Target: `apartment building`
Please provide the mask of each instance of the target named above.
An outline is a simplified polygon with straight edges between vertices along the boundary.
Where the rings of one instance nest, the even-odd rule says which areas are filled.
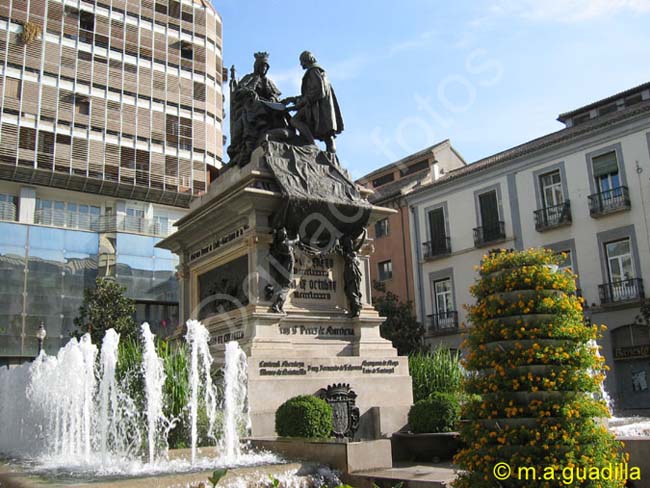
[[[427,324],[427,341],[458,348],[461,341],[459,325],[467,321],[463,305],[475,302],[468,290],[476,275],[474,267],[489,250],[495,248],[522,249],[543,246],[567,254],[561,268],[572,269],[578,276],[578,286],[585,301],[585,319],[609,327],[602,341],[602,352],[611,368],[606,385],[620,409],[649,408],[648,376],[650,372],[650,327],[639,324],[636,318],[645,295],[644,284],[650,283],[650,230],[648,220],[648,203],[650,199],[650,82],[558,116],[565,128],[447,173],[406,196],[409,207],[418,317]]]
[[[372,191],[369,201],[375,205],[392,208],[396,213],[380,220],[369,230],[369,237],[373,240],[374,252],[370,258],[371,279],[373,283],[380,282],[386,290],[395,294],[404,302],[415,302],[415,284],[413,278],[413,268],[408,210],[405,197],[409,192],[438,178],[452,170],[462,167],[466,164],[461,155],[454,149],[449,140],[444,140],[413,154],[378,169],[359,179],[356,183]]]
[[[220,166],[222,157],[222,46],[220,17],[207,0],[105,0],[7,0],[0,3],[0,262],[4,279],[0,287],[0,364],[19,362],[34,356],[37,346],[35,332],[42,322],[48,331],[45,346],[51,352],[67,341],[85,288],[93,285],[96,276],[113,276],[137,302],[137,320],[148,320],[162,334],[173,329],[178,318],[177,284],[174,276],[177,257],[154,246],[172,230],[172,224],[186,213],[191,197],[206,191],[210,172]]]

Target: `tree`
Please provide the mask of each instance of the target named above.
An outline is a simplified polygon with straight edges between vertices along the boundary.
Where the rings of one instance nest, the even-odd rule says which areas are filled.
[[[84,290],[84,300],[79,309],[79,315],[74,320],[75,326],[79,329],[78,334],[90,332],[93,343],[100,344],[103,339],[106,330],[113,328],[124,339],[137,336],[138,328],[134,317],[136,310],[134,300],[127,298],[124,294],[127,289],[111,279],[103,278],[97,278],[95,288],[88,288]]]
[[[380,282],[374,282],[374,289],[383,294],[373,298],[373,304],[381,316],[386,317],[386,320],[381,324],[380,329],[381,335],[392,342],[400,355],[406,355],[421,350],[423,346],[424,327],[417,320],[413,314],[411,302],[401,302],[398,296],[391,292],[386,290],[384,284]]]

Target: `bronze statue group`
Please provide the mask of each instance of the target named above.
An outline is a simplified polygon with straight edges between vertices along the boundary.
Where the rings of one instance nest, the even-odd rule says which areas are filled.
[[[230,167],[236,166],[243,167],[249,164],[253,151],[266,141],[280,142],[296,146],[315,145],[316,140],[324,141],[333,172],[341,172],[335,153],[335,137],[343,131],[343,121],[337,99],[325,71],[310,51],[303,51],[299,56],[300,65],[305,71],[302,81],[300,95],[282,99],[280,90],[267,75],[269,68],[269,55],[265,52],[256,52],[253,72],[237,80],[234,66],[231,67],[230,92],[230,113],[231,141],[227,151],[230,159]],[[284,313],[284,305],[293,284],[296,248],[311,254],[337,254],[343,257],[343,272],[344,290],[348,303],[349,317],[358,317],[362,308],[362,297],[361,288],[362,274],[357,254],[366,239],[365,226],[368,214],[364,214],[352,232],[341,232],[326,249],[317,249],[306,244],[310,240],[310,236],[297,235],[290,237],[287,222],[280,222],[275,226],[269,254],[269,261],[272,279],[266,287],[266,297],[272,302],[271,311],[278,313]],[[350,206],[363,205],[353,184],[347,177],[341,184],[348,186]]]

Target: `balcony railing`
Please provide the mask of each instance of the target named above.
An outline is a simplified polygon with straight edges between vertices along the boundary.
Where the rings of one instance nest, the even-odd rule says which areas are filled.
[[[505,231],[505,224],[502,220],[496,223],[488,226],[477,227],[473,229],[474,235],[474,241],[476,248],[500,241],[505,240],[506,236]]]
[[[166,237],[172,233],[171,225],[165,220],[153,220],[142,217],[123,215],[105,215],[101,217],[100,232],[122,232],[149,235],[152,236]]]
[[[458,311],[447,311],[433,314],[427,316],[428,320],[427,327],[427,333],[435,335],[446,334],[452,334],[458,331]]]
[[[642,279],[634,278],[631,279],[607,283],[599,285],[599,290],[600,300],[602,305],[608,305],[626,302],[639,301],[645,297]]]
[[[0,202],[0,220],[5,221],[16,221],[16,204],[9,202]]]
[[[451,246],[449,237],[442,238],[438,238],[433,241],[423,242],[424,254],[424,259],[430,259],[441,256],[447,255],[451,253]]]
[[[535,218],[535,227],[537,231],[542,231],[562,226],[571,224],[572,220],[570,201],[568,200],[561,204],[540,209],[534,212]]]
[[[61,209],[36,209],[34,217],[34,223],[36,224],[92,231],[99,231],[100,216],[95,214],[74,212]]]
[[[623,210],[627,210],[631,208],[631,200],[630,202],[628,187],[624,186],[621,186],[610,190],[594,194],[588,196],[589,202],[590,216],[595,217]]]

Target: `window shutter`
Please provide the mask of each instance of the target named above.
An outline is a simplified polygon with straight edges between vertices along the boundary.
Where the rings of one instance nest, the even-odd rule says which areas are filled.
[[[444,216],[444,212],[443,208],[438,208],[433,210],[428,213],[430,228],[430,238],[432,242],[439,242],[443,241],[446,237],[445,221]]]
[[[605,175],[614,173],[618,173],[618,165],[615,150],[592,159],[593,171],[594,177],[599,177]]]

